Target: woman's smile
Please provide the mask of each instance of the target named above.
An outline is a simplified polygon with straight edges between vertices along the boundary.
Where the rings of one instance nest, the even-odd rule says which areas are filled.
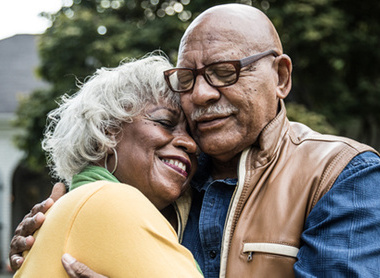
[[[134,186],[138,189],[154,203],[157,208],[161,209],[173,202],[189,187],[190,180],[194,173],[196,162],[196,158],[195,154],[197,147],[194,141],[187,132],[187,125],[184,114],[178,106],[176,107],[166,102],[148,105],[144,113],[135,117],[131,123],[125,123],[120,134],[119,142],[116,148],[118,153],[119,161],[119,165],[114,175],[120,181]]]
[[[191,162],[186,159],[182,157],[164,157],[166,158],[161,158],[161,159],[165,164],[173,169],[182,175],[186,177],[187,177],[191,170]]]

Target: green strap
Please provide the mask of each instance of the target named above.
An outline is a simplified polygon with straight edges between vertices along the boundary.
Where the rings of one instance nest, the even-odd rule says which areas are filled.
[[[78,174],[73,176],[72,181],[72,182],[69,189],[70,191],[78,187],[86,184],[89,183],[97,181],[102,180],[119,183],[115,176],[112,175],[109,171],[102,167],[96,166],[94,166],[90,165],[92,166],[87,166],[83,171]]]
[[[196,264],[197,270],[199,271],[202,276],[204,276],[204,275],[197,261],[194,259]]]

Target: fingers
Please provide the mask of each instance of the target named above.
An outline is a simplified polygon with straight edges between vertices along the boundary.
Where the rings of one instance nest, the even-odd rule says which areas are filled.
[[[34,242],[34,238],[32,236],[24,237],[18,236],[14,236],[11,242],[11,248],[9,256],[10,265],[12,270],[15,271],[20,268],[24,260],[24,259],[21,255],[23,251],[30,250],[30,249]]]
[[[18,236],[14,236],[11,242],[11,246],[10,255],[11,256],[15,254],[20,254],[25,251],[30,249],[32,246],[34,242],[34,237],[32,236],[24,237]]]
[[[22,252],[30,249],[34,243],[34,239],[32,235],[42,224],[45,219],[45,215],[41,213],[37,213],[36,215],[32,217],[26,218],[20,223],[16,229],[15,234],[11,241],[10,247],[10,251],[9,256],[11,267],[13,270],[17,270],[21,265],[24,259],[20,260],[22,257]]]
[[[45,200],[44,201],[33,206],[30,213],[25,216],[24,219],[35,215],[39,212],[43,213],[43,214],[54,204],[54,200],[51,198],[49,198]]]
[[[49,198],[42,202],[38,204],[36,204],[17,227],[11,242],[9,257],[11,267],[14,271],[21,267],[24,260],[22,256],[22,252],[30,249],[34,243],[34,239],[32,235],[36,230],[40,228],[43,223],[45,219],[45,214],[50,207],[62,196],[66,193],[66,189],[64,183],[58,183],[53,186],[52,192]]]
[[[17,227],[15,231],[15,237],[21,236],[22,237],[26,237],[33,234],[38,228],[40,228],[45,219],[45,215],[43,213],[39,212],[34,215],[35,216],[28,217],[24,217],[24,219]]]
[[[43,213],[43,214],[54,204],[54,200],[50,198],[48,198],[42,202],[35,205],[33,207],[29,213],[25,215],[22,221],[18,226],[18,228],[23,225],[23,221],[34,216],[39,212]],[[16,233],[18,230],[19,229],[16,229]]]
[[[33,216],[39,212],[46,213],[46,212],[54,203],[55,202],[66,193],[66,188],[64,184],[62,183],[56,183],[53,187],[50,195],[49,198],[44,201],[40,203],[35,205],[32,209],[30,215],[29,214],[24,217],[28,217]]]
[[[30,235],[40,227],[45,219],[44,215],[47,211],[54,203],[56,201],[66,193],[66,189],[64,183],[56,183],[53,188],[51,194],[49,198],[40,203],[35,205],[18,226],[15,231],[15,235],[27,236]]]
[[[45,219],[45,215],[41,212],[37,212],[34,216],[33,213],[29,213],[18,226],[15,231],[15,235],[13,237],[11,241],[10,247],[9,258],[11,268],[15,271],[20,268],[24,260],[21,254],[25,251],[30,250],[34,242],[34,237],[31,235],[41,226]]]
[[[45,214],[48,209],[61,197],[66,193],[66,188],[64,184],[62,183],[57,183],[53,186],[51,194],[47,199],[40,203],[35,205],[31,210],[32,211],[23,218],[26,219],[24,218],[29,218],[35,215],[39,212]]]
[[[13,254],[15,255],[10,256],[10,266],[13,271],[14,271],[18,270],[21,266],[24,260],[25,259],[17,254]]]
[[[66,188],[64,184],[62,183],[56,183],[53,187],[51,195],[49,197],[55,202],[66,193]]]
[[[89,268],[85,265],[79,262],[71,256],[68,254],[64,254],[62,257],[62,263],[66,271],[70,278],[107,278],[107,277],[94,272]]]

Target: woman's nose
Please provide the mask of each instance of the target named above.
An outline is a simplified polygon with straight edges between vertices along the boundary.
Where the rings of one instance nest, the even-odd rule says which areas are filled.
[[[191,154],[195,154],[197,150],[197,145],[191,136],[190,136],[186,130],[182,130],[175,136],[174,140],[174,144],[175,146],[184,150],[188,153]]]

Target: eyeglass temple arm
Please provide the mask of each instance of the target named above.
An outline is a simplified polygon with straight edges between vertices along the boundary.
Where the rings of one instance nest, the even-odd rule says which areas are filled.
[[[255,55],[244,58],[240,60],[240,66],[243,67],[244,67],[255,62],[260,59],[266,56],[270,55],[274,55],[276,57],[280,55],[275,51],[273,50],[269,50]]]

